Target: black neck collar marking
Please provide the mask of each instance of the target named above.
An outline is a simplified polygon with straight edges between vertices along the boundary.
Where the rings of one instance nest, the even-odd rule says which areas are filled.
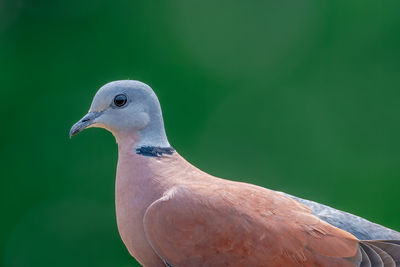
[[[164,155],[162,154],[166,154],[170,155],[174,153],[176,151],[171,147],[162,147],[146,146],[142,146],[144,147],[140,147],[136,148],[136,154],[138,154],[143,156],[156,157],[160,157]]]

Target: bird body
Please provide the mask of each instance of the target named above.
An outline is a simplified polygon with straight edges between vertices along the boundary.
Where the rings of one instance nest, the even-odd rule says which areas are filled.
[[[216,178],[201,171],[183,159],[177,152],[159,157],[147,157],[136,154],[134,149],[120,149],[116,183],[116,201],[117,221],[120,234],[130,253],[145,266],[165,266],[161,259],[168,258],[168,263],[172,266],[287,266],[299,265],[308,266],[351,266],[358,256],[358,239],[352,235],[326,223],[311,214],[310,209],[298,202],[277,192],[253,185]],[[328,258],[327,262],[333,261],[337,265],[327,265],[324,258]],[[123,141],[119,141],[119,147],[127,144]],[[197,255],[185,256],[195,251]],[[293,222],[295,218],[302,221]],[[314,252],[318,257],[318,262],[315,258]],[[217,257],[218,253],[225,257]]]
[[[330,208],[320,204],[254,185],[226,180],[212,176],[196,168],[171,148],[166,137],[161,112],[158,101],[150,87],[142,83],[134,81],[121,81],[108,84],[101,88],[94,98],[89,114],[71,128],[71,136],[90,126],[104,127],[114,134],[118,144],[118,162],[116,182],[116,204],[117,222],[120,235],[129,252],[144,266],[328,266],[400,266],[400,233],[367,221],[359,217]],[[359,241],[359,237],[369,237],[369,234],[382,240]]]
[[[134,142],[128,138],[126,139],[118,140],[119,151],[115,191],[116,212],[118,229],[121,237],[130,254],[145,266],[164,266],[160,258],[151,247],[146,238],[143,226],[143,218],[147,208],[155,201],[161,197],[166,189],[166,184],[158,183],[153,179],[157,177],[155,171],[162,171],[162,168],[167,168],[166,164],[157,164],[153,158],[141,156],[133,153],[134,149],[132,150]]]

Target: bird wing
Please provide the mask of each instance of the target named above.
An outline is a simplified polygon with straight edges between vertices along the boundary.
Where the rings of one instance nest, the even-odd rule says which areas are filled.
[[[278,192],[292,198],[306,206],[311,209],[312,213],[316,216],[322,220],[343,230],[349,232],[361,240],[400,240],[400,232],[395,231],[367,220],[358,216],[342,211],[333,208],[316,202],[304,199],[299,198],[282,192]]]
[[[214,180],[212,183],[203,183],[191,184],[175,187],[169,191],[161,198],[150,205],[145,214],[143,222],[148,241],[158,255],[172,266],[359,266],[362,256],[357,238],[319,219],[312,214],[310,209],[291,198],[267,189],[243,183]]]

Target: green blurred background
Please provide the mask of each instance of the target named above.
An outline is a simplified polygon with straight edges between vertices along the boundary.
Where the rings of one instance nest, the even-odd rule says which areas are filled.
[[[1,177],[0,264],[7,267],[38,266],[137,266],[119,239],[114,212],[114,178],[117,159],[117,147],[111,134],[101,129],[90,129],[69,141],[68,132],[73,123],[85,114],[96,91],[102,84],[119,79],[138,79],[152,86],[160,98],[170,142],[181,154],[198,167],[217,176],[253,183],[324,203],[362,216],[400,231],[399,185],[400,180],[400,1],[347,0],[261,1],[156,1],[0,0],[0,77],[1,103],[0,159]]]

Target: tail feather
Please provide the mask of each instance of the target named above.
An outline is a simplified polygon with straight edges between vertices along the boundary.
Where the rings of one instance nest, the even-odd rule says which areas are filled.
[[[400,267],[400,240],[369,240],[367,241],[360,241],[360,248],[362,255],[362,261],[360,266],[365,267],[371,266],[372,267]]]

